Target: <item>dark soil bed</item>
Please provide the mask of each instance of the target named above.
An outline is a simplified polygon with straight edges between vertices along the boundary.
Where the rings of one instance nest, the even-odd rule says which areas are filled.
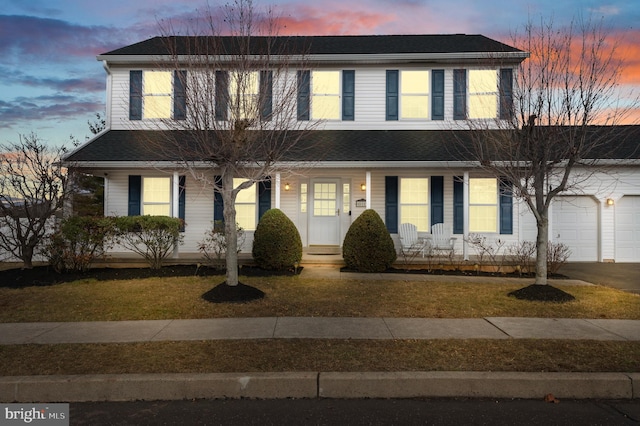
[[[38,266],[31,269],[23,269],[17,268],[0,271],[0,287],[17,288],[31,286],[48,286],[83,279],[94,279],[102,281],[111,280],[121,280],[156,277],[197,276],[219,276],[224,277],[224,270],[204,266],[190,265],[171,265],[160,269],[140,268],[94,268],[84,272],[78,272],[58,273],[48,266]],[[241,275],[252,276],[293,275],[301,273],[302,268],[280,271],[269,271],[252,266],[242,266],[240,270]]]
[[[434,275],[457,276],[470,276],[493,277],[524,278],[535,278],[535,273],[500,273],[481,271],[464,270],[442,269],[438,269],[434,268],[430,269],[408,268],[407,269],[399,268],[389,268],[381,273],[396,274],[423,274]],[[550,274],[547,278],[558,279],[568,279],[567,276],[560,274]],[[341,272],[361,272],[350,268],[345,267],[341,268]]]

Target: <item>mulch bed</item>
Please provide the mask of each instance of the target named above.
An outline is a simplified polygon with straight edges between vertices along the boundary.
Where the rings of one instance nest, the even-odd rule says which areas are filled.
[[[84,272],[75,272],[59,273],[47,266],[38,266],[31,269],[23,269],[17,268],[0,271],[0,287],[17,288],[32,286],[47,286],[84,279],[95,279],[100,281],[113,280],[122,280],[161,277],[196,276],[219,276],[224,277],[224,270],[205,266],[189,265],[170,265],[160,269],[140,268],[94,268]],[[253,276],[294,275],[301,273],[302,267],[297,268],[297,270],[269,271],[253,266],[241,266],[240,275]]]

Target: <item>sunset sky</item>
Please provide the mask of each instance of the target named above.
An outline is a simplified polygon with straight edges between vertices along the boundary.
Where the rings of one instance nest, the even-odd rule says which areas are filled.
[[[91,134],[86,121],[93,121],[96,113],[104,114],[105,85],[106,75],[101,63],[96,61],[96,55],[158,35],[160,21],[186,22],[205,4],[204,0],[1,0],[0,14],[0,143],[16,142],[21,134],[33,132],[52,145],[68,144],[70,134],[82,141]],[[304,35],[389,34],[444,34],[453,33],[482,34],[509,44],[512,32],[520,30],[529,17],[535,19],[552,17],[557,27],[580,15],[603,18],[612,35],[622,38],[626,67],[620,81],[627,88],[640,88],[640,0],[495,0],[489,1],[467,0],[356,0],[348,2],[341,0],[325,0],[319,1],[297,0],[279,1],[253,0],[259,9],[272,4],[283,18],[281,34]],[[210,4],[213,9],[225,2],[212,0]]]

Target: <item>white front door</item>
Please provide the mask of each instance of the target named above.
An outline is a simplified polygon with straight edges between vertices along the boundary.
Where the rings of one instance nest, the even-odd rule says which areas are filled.
[[[340,216],[342,213],[341,190],[340,179],[316,179],[311,181],[311,205],[309,211],[309,245],[340,245]]]

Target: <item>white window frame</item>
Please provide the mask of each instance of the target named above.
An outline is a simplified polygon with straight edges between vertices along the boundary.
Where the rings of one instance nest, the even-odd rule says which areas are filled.
[[[310,92],[311,102],[311,120],[317,120],[340,121],[342,116],[342,70],[313,70],[311,73]],[[329,92],[315,91],[315,80],[318,74],[336,74],[338,81],[337,93]],[[315,106],[320,102],[316,102],[316,98],[319,101],[324,98],[324,100],[330,98],[334,98],[335,102],[337,102],[336,115],[326,116],[325,113]]]
[[[400,215],[400,223],[405,223],[407,222],[412,223],[417,226],[419,232],[430,232],[430,177],[400,177],[399,199]],[[426,182],[426,188],[424,192],[426,199],[424,202],[408,202],[404,199],[403,194],[404,190],[411,181],[420,181],[418,180]],[[417,222],[406,217],[405,212],[411,207],[419,207],[424,208],[426,212],[426,216],[424,219],[424,223],[414,223]]]
[[[235,203],[236,211],[238,213],[239,207],[248,206],[253,206],[253,219],[252,224],[249,228],[248,223],[241,223],[236,216],[236,222],[246,231],[255,231],[257,225],[258,215],[258,205],[259,207],[257,188],[258,185],[255,183],[248,188],[239,191]],[[242,183],[248,180],[244,178],[233,178],[233,187],[236,188]],[[253,201],[245,201],[243,196],[253,194]]]
[[[399,97],[399,120],[430,120],[432,112],[430,102],[432,94],[431,93],[431,70],[427,69],[405,69],[399,71],[399,83],[398,87]],[[406,79],[408,80],[408,73],[426,73],[426,92],[413,91],[405,92],[403,90],[403,83]],[[410,99],[424,99],[424,107],[426,110],[426,116],[408,116],[404,106],[404,100],[408,100]]]
[[[469,119],[496,119],[499,115],[499,70],[493,69],[469,69],[467,72],[467,114]],[[476,83],[472,84],[475,75],[479,75],[479,73],[487,74],[491,73],[495,79],[495,87],[486,86],[482,87]],[[480,114],[479,111],[483,112],[487,107],[491,107],[491,114]],[[480,102],[480,98],[487,98],[487,104]],[[474,108],[474,104],[480,105],[480,109]],[[493,98],[493,103],[488,99]]]
[[[172,190],[173,186],[171,177],[157,176],[142,176],[141,193],[141,215],[152,215],[147,212],[146,206],[167,206],[168,211],[166,216],[172,217]],[[157,180],[161,179],[167,181],[168,193],[168,201],[145,201],[145,198],[148,197],[145,182],[152,179]]]
[[[238,119],[257,118],[259,115],[260,80],[260,75],[259,71],[246,71],[242,72],[234,71],[229,72],[229,108],[239,108],[238,115]],[[236,95],[238,83],[238,76],[244,74],[241,79],[245,87],[240,89],[240,94],[243,98],[238,105],[236,99]]]
[[[469,177],[469,233],[499,233],[499,227],[500,213],[499,208],[499,191],[500,187],[498,178],[486,177]],[[495,210],[495,220],[491,229],[487,228],[480,228],[474,227],[473,216],[474,218],[473,210],[474,207],[478,207],[482,208],[491,207]],[[483,200],[474,202],[474,183],[481,181],[491,181],[495,182],[495,190],[492,204]]]
[[[173,115],[173,89],[174,85],[173,76],[173,72],[169,71],[155,70],[143,70],[142,75],[143,75],[142,106],[142,118],[148,120],[153,120],[170,119]],[[168,92],[157,91],[152,91],[152,84],[150,79],[153,74],[168,74],[169,80],[169,85]],[[168,108],[168,114],[164,115],[157,113],[159,112],[154,113],[154,109],[151,105],[154,98],[157,100],[163,98],[168,98],[169,103]]]

